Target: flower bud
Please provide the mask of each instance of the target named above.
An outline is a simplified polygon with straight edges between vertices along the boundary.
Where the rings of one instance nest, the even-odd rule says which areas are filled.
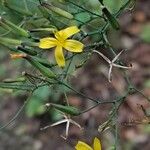
[[[50,103],[50,106],[52,106],[58,110],[59,110],[65,113],[73,116],[77,116],[81,114],[81,112],[76,108],[72,106],[66,106],[58,104]]]

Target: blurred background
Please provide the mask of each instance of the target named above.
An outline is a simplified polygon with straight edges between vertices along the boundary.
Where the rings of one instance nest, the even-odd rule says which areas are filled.
[[[7,127],[0,131],[0,150],[73,150],[78,140],[81,140],[91,144],[94,137],[96,136],[100,138],[102,143],[103,149],[110,150],[115,140],[115,132],[111,128],[101,133],[98,132],[98,127],[108,119],[111,108],[111,105],[101,105],[82,115],[72,118],[76,121],[85,129],[80,131],[76,126],[70,126],[68,139],[65,140],[60,136],[65,133],[65,124],[50,128],[41,131],[40,128],[62,119],[62,115],[57,111],[52,109],[48,110],[44,109],[41,106],[50,101],[57,102],[64,100],[63,90],[55,87],[51,90],[47,85],[36,90],[33,95],[29,97],[29,101],[17,118]],[[128,71],[128,75],[134,85],[148,97],[150,97],[150,15],[150,0],[137,0],[134,8],[126,9],[118,18],[121,28],[119,31],[115,31],[111,28],[108,29],[107,33],[109,41],[117,52],[123,49],[127,49],[120,58],[126,63],[132,63],[133,67],[132,70]],[[119,110],[117,119],[118,129],[118,149],[123,150],[150,150],[150,117],[146,117],[142,110],[139,106],[142,105],[150,116],[150,105],[144,97],[136,93],[127,97],[125,101],[121,106]],[[111,84],[107,80],[108,64],[95,54],[87,61],[85,65],[76,71],[70,78],[70,80],[75,88],[89,96],[94,98],[99,97],[104,100],[112,99],[119,95],[123,95],[127,86],[122,74],[119,69],[113,69],[113,80]],[[38,17],[40,13],[37,6],[39,5],[38,0],[24,0],[20,1],[14,0],[8,2],[10,6],[16,6],[22,9],[26,8],[32,13],[25,17],[10,7],[4,8],[4,0],[0,0],[0,13],[5,16],[14,23],[20,25],[24,20],[23,27],[27,29],[34,28],[45,25],[45,27],[49,26],[45,20],[31,20]],[[0,127],[7,123],[13,117],[14,117],[29,95],[26,91],[4,89],[0,88]],[[0,44],[0,82],[7,78],[14,78],[21,75],[22,72],[28,70],[31,66],[23,60],[11,60],[9,55],[11,53],[8,47]],[[91,102],[84,100],[79,96],[70,91],[67,91],[68,99],[69,103],[81,109],[88,109],[92,104]],[[117,0],[112,1],[106,0],[104,2],[111,12],[116,12],[122,5],[125,1]],[[95,12],[99,12],[99,3],[97,0],[87,1],[83,1],[85,7]],[[75,6],[65,5],[63,0],[57,1],[48,1],[69,11],[76,12]],[[104,22],[95,21],[85,28],[83,25],[83,30],[91,31],[95,28],[100,26]],[[60,28],[66,26],[61,23],[66,22],[66,24],[76,24],[80,25],[81,22],[67,22],[68,21],[59,19],[54,21]],[[11,31],[7,31],[0,26],[0,37],[14,37]],[[76,17],[79,20],[85,23],[89,16],[84,13],[79,13]],[[98,36],[94,36],[84,42],[97,41]],[[51,58],[51,53],[48,57]],[[32,18],[29,17],[34,14]]]

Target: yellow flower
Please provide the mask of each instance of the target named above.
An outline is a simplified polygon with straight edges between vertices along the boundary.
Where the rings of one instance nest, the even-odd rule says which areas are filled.
[[[72,52],[82,52],[83,48],[84,45],[80,42],[76,40],[68,39],[68,38],[77,33],[80,31],[77,27],[78,26],[72,26],[70,27],[69,27],[65,29],[55,32],[54,37],[55,35],[55,38],[51,37],[48,37],[40,39],[39,47],[43,49],[48,49],[53,47],[57,47],[55,49],[55,57],[57,64],[61,67],[65,66],[65,60],[63,52],[63,48],[64,48],[69,51]]]
[[[87,144],[81,141],[78,142],[76,146],[75,145],[76,150],[101,150],[101,143],[99,139],[95,137],[94,139],[93,148],[91,147]]]

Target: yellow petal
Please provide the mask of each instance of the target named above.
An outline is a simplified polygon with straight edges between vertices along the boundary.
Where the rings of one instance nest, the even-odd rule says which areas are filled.
[[[65,40],[75,34],[79,32],[80,31],[77,26],[73,26],[69,27],[65,29],[59,31],[55,33],[55,37],[60,41]]]
[[[89,145],[81,141],[79,141],[75,147],[76,150],[93,150]]]
[[[61,46],[57,46],[55,50],[55,58],[57,63],[59,67],[64,67],[65,65],[65,59],[63,53],[62,47]]]
[[[47,37],[49,38],[44,38],[40,39],[39,47],[43,49],[46,49],[54,47],[57,45],[57,40],[54,38]]]
[[[66,40],[64,43],[63,47],[67,50],[71,52],[82,52],[83,50],[84,45],[80,42],[75,40]]]
[[[101,150],[101,143],[99,139],[95,137],[94,140],[94,146],[93,144],[94,150]]]

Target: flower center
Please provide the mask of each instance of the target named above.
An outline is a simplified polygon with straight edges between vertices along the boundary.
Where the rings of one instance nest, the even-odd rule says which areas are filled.
[[[60,39],[56,41],[59,43],[57,44],[63,47],[65,42],[66,41],[62,39]]]

